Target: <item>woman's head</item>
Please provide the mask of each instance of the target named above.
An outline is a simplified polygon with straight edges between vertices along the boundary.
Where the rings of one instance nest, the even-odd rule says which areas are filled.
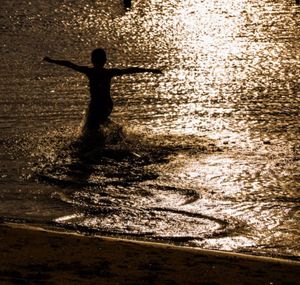
[[[98,49],[93,50],[91,54],[91,61],[94,66],[98,66],[103,67],[105,64],[107,60],[106,54],[105,50],[101,48],[96,48]]]

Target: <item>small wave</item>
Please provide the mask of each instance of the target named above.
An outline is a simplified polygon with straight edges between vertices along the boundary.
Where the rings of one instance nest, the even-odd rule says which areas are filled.
[[[159,165],[164,165],[179,154],[185,152],[189,153],[215,151],[214,146],[201,138],[201,143],[195,144],[196,137],[192,137],[178,145],[178,138],[170,135],[155,138],[149,135],[132,133],[116,124],[112,123],[103,128],[100,133],[87,133],[83,135],[76,129],[59,129],[47,132],[43,135],[29,138],[27,145],[31,147],[31,158],[36,162],[33,164],[31,180],[37,182],[55,186],[54,190],[49,197],[52,201],[56,200],[74,210],[54,220],[54,225],[65,228],[72,228],[84,232],[93,232],[112,235],[132,236],[177,242],[204,238],[209,235],[216,235],[228,230],[229,224],[224,220],[207,215],[184,211],[181,207],[192,204],[201,199],[201,193],[196,189],[169,185],[159,179],[164,170]]]
[[[105,207],[96,212],[90,211],[87,213],[65,217],[55,220],[64,227],[72,227],[83,232],[88,232],[92,231],[96,233],[116,234],[124,236],[137,236],[159,240],[165,240],[171,242],[179,242],[195,240],[200,240],[207,238],[226,236],[230,232],[234,230],[235,226],[224,220],[197,213],[191,213],[174,209],[148,208],[142,209],[123,207],[113,208],[115,207]]]

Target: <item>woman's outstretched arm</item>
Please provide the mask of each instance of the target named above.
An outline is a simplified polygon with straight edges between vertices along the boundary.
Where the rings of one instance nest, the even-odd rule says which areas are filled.
[[[53,63],[58,65],[67,67],[79,72],[86,73],[88,67],[84,66],[80,66],[73,63],[69,61],[65,60],[58,60],[52,59],[48,57],[44,57],[44,59],[43,60],[50,63]]]
[[[149,72],[151,73],[158,74],[162,74],[162,71],[158,69],[138,68],[140,67],[130,67],[132,68],[120,69],[112,69],[113,75],[115,76],[119,76],[128,74],[143,73]]]

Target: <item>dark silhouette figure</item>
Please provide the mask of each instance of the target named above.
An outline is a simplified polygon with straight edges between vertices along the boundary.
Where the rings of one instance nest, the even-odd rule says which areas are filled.
[[[161,71],[156,69],[150,69],[134,67],[123,69],[117,69],[115,68],[111,69],[103,68],[107,60],[105,49],[97,48],[91,53],[91,61],[94,67],[80,66],[65,60],[55,60],[48,57],[43,58],[45,61],[67,67],[84,74],[88,77],[90,89],[90,101],[85,126],[85,131],[98,131],[100,125],[109,121],[108,118],[112,111],[113,107],[113,102],[110,93],[112,77],[129,74],[149,72],[161,74]]]
[[[131,7],[131,0],[123,0],[124,4],[124,6],[126,9],[130,9]]]

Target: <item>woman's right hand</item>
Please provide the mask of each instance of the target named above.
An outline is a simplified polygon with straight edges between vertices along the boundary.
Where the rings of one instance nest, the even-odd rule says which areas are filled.
[[[43,58],[43,61],[50,62],[53,60],[47,56]]]

